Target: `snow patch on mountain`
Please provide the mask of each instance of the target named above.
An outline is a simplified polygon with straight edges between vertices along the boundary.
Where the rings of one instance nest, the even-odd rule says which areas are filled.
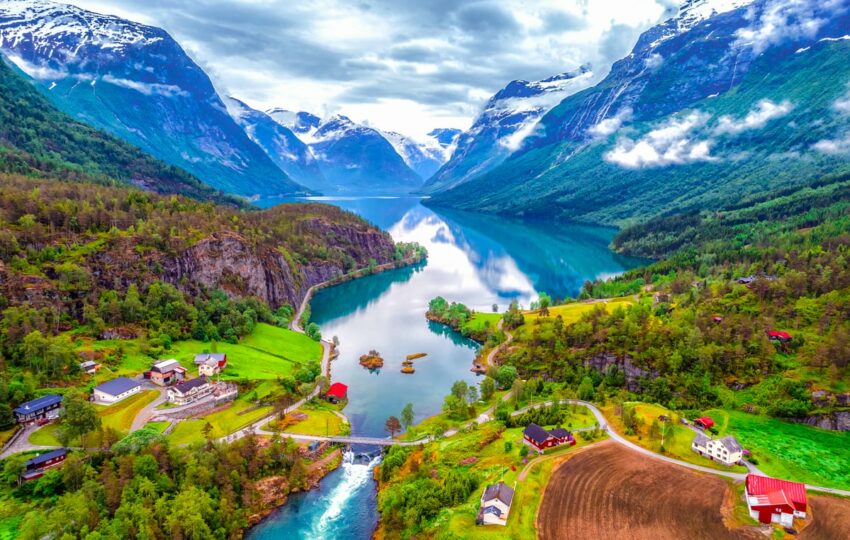
[[[265,111],[273,120],[297,134],[301,140],[307,144],[314,142],[314,135],[322,122],[319,117],[307,112],[295,112],[280,108],[273,108]]]
[[[650,50],[656,48],[667,40],[684,33],[701,23],[717,15],[751,5],[756,0],[687,0],[680,7],[677,15],[666,21],[658,27],[662,30],[649,45]]]

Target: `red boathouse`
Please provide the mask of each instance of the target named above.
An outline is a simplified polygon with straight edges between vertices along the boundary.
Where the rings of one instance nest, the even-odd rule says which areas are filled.
[[[325,395],[325,399],[333,403],[338,403],[347,399],[347,385],[337,382],[331,385]]]

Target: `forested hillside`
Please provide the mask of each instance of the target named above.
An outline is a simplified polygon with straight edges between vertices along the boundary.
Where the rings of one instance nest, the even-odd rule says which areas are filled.
[[[56,108],[17,72],[0,57],[0,172],[19,174],[48,178],[89,181],[104,184],[131,184],[153,192],[181,194],[197,198],[239,204],[237,200],[214,190],[183,170],[166,164],[152,157],[133,146],[103,132],[74,120]]]

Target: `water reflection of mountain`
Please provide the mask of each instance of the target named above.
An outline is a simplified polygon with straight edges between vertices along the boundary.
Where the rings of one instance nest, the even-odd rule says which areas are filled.
[[[581,225],[528,222],[507,219],[503,217],[440,210],[435,214],[446,223],[454,240],[477,268],[482,279],[507,299],[516,293],[499,285],[505,258],[510,258],[534,285],[536,289],[558,297],[576,296],[585,280],[610,276],[642,264],[643,260],[619,255],[610,251],[608,247],[613,231],[609,229]]]
[[[331,289],[321,289],[315,293],[314,299],[311,303],[311,320],[321,324],[326,321],[337,318],[343,315],[349,315],[365,309],[370,305],[380,300],[394,283],[402,283],[407,281],[417,272],[421,271],[426,262],[415,265],[387,271],[371,276],[354,280],[335,286]],[[330,295],[334,301],[322,301],[323,295]]]

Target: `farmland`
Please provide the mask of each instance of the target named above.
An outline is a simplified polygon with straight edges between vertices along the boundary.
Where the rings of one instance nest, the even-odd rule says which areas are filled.
[[[765,537],[747,525],[737,524],[730,529],[724,523],[724,505],[731,485],[719,478],[695,473],[683,468],[647,458],[610,442],[604,442],[573,456],[555,469],[544,494],[537,518],[539,538],[545,540],[571,537],[578,530],[584,538],[626,538],[641,540],[704,538],[758,539]]]
[[[634,303],[633,297],[622,297],[618,298],[614,298],[603,301],[583,302],[578,302],[555,306],[548,308],[550,318],[560,316],[563,320],[565,324],[571,324],[579,321],[581,316],[594,310],[600,307],[604,307],[609,313],[620,307],[624,308]],[[535,311],[525,312],[526,319],[533,320],[539,317],[539,312]]]

